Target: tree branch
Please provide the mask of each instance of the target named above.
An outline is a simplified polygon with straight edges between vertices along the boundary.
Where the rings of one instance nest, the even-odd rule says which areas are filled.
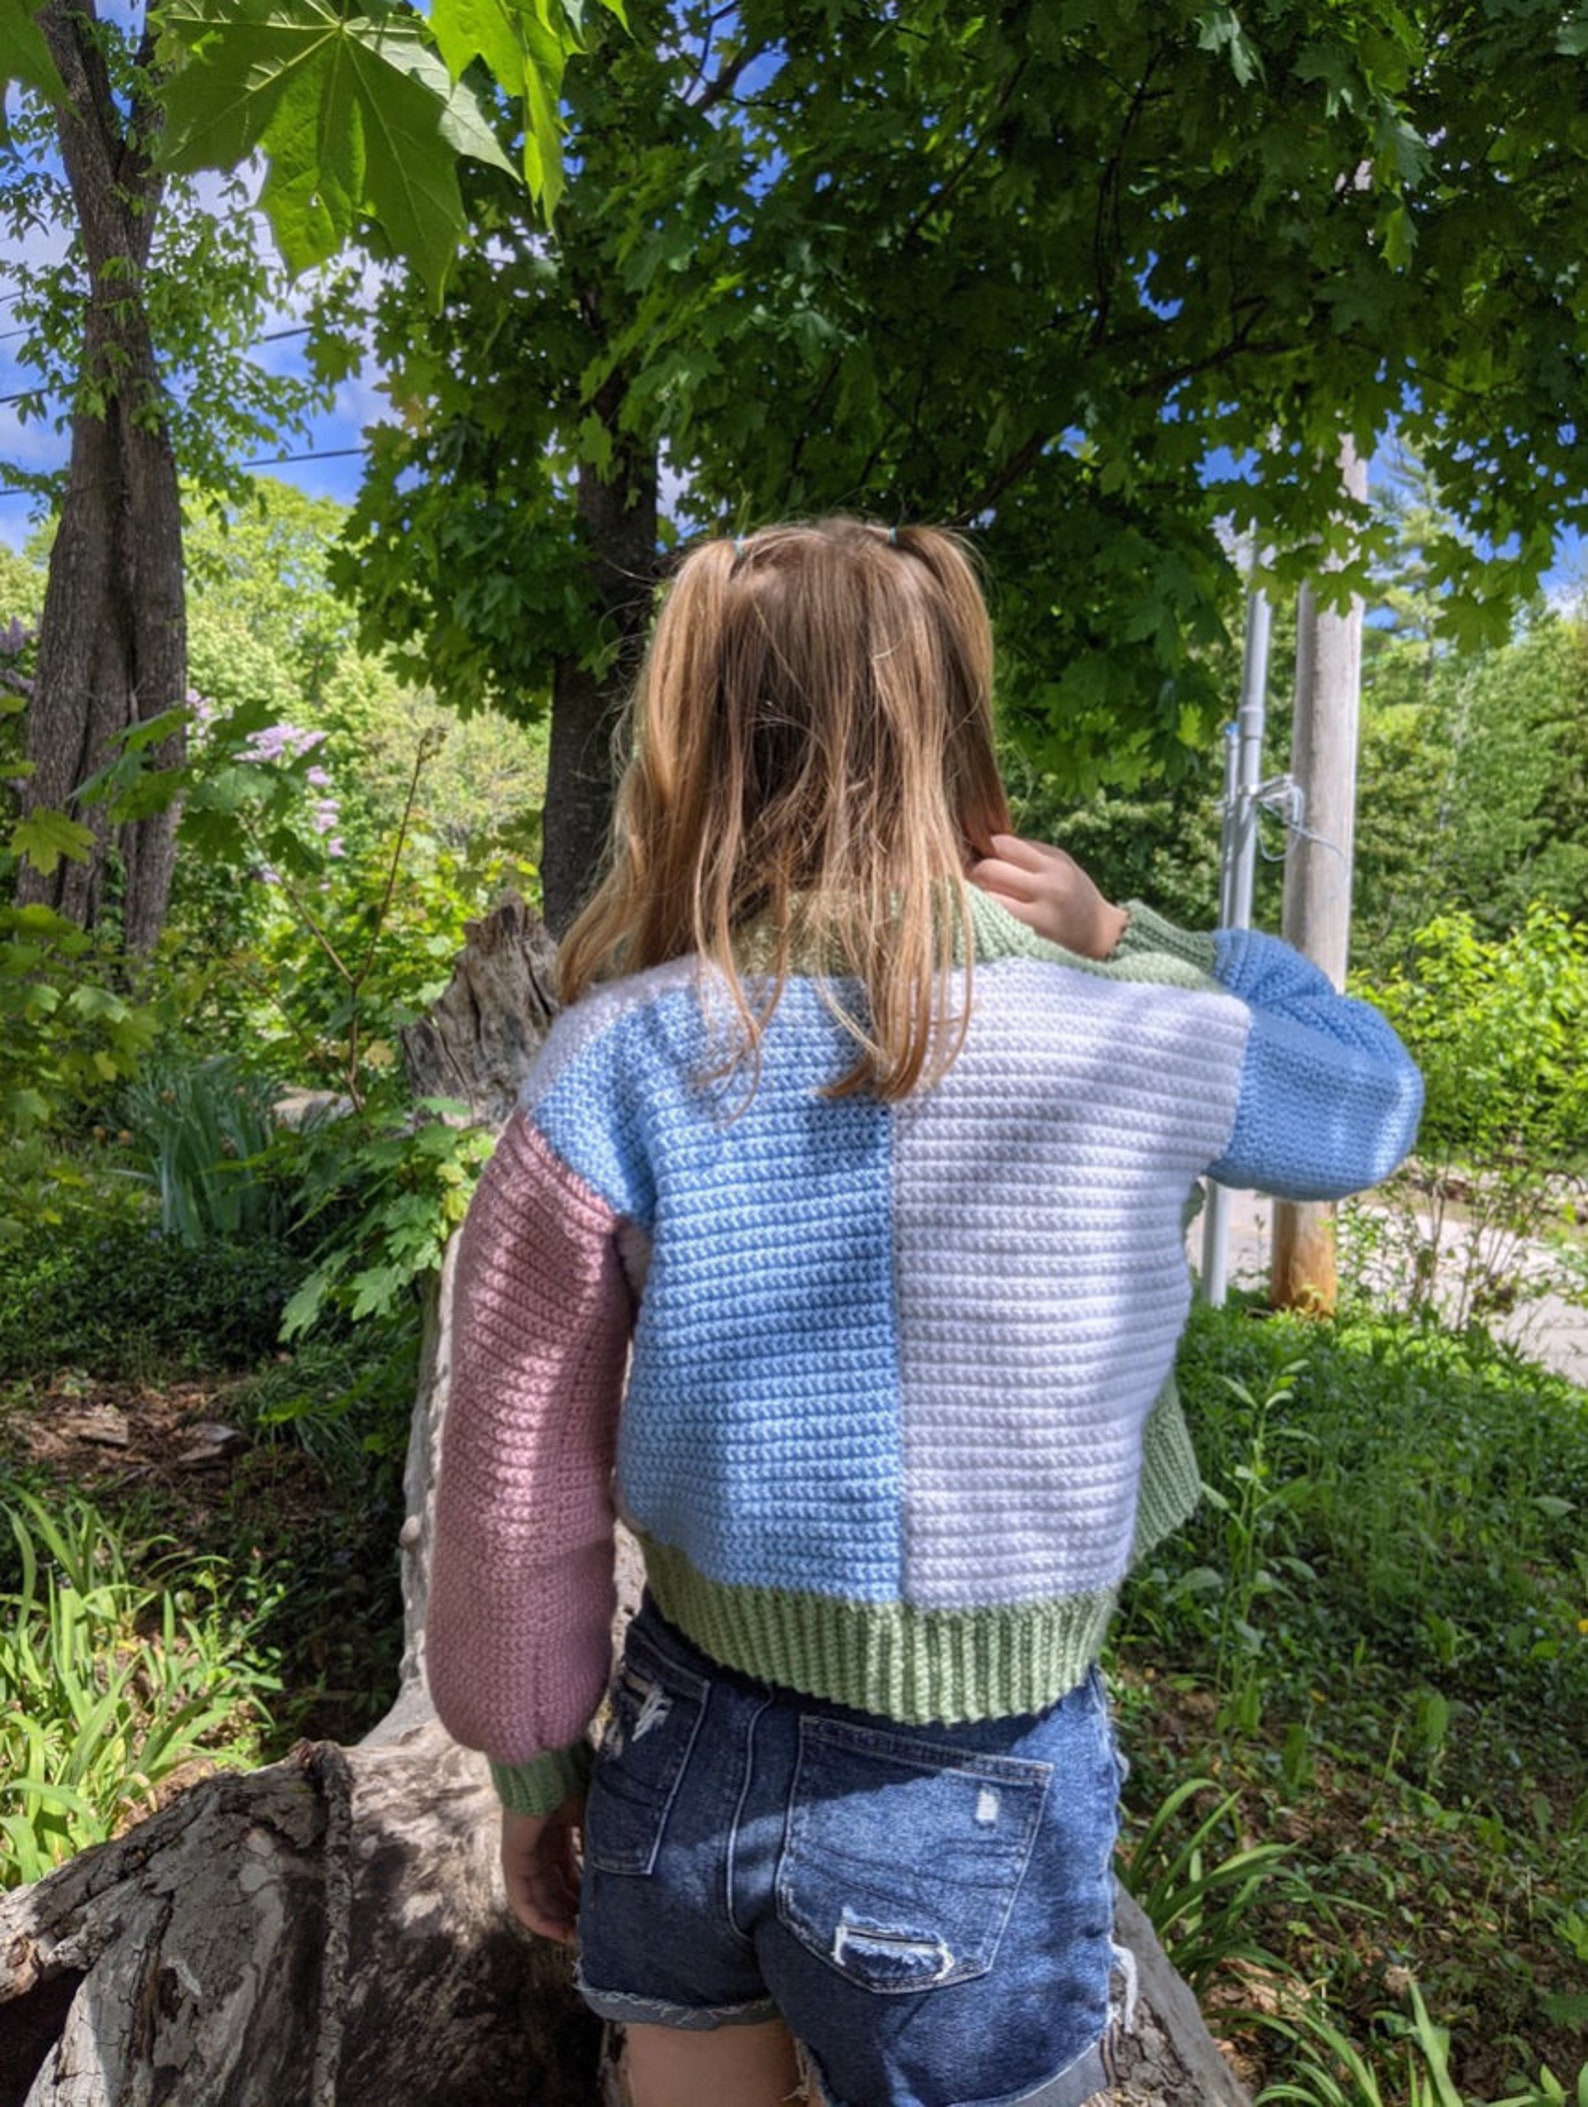
[[[907,225],[900,239],[900,247],[909,243],[926,223],[951,200],[964,178],[980,159],[988,131],[1003,113],[1030,62],[1028,53],[1020,59],[999,91],[978,135],[957,166],[922,206]]]
[[[1140,119],[1153,74],[1163,50],[1156,46],[1151,52],[1130,101],[1116,144],[1099,182],[1093,241],[1093,268],[1096,297],[1090,340],[1094,349],[1102,342],[1112,305],[1113,260],[1120,251],[1118,199],[1123,158],[1132,133]],[[1112,236],[1112,256],[1108,246]]]
[[[755,59],[763,55],[768,46],[749,46],[726,64],[697,99],[688,106],[697,114],[707,114],[730,95],[743,73]]]

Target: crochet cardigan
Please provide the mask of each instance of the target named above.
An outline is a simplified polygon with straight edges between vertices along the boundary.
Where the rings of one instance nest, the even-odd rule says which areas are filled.
[[[1190,1299],[1182,1210],[1199,1175],[1292,1198],[1336,1198],[1384,1177],[1412,1144],[1421,1080],[1388,1024],[1279,941],[1245,931],[1188,936],[1138,904],[1111,958],[1090,962],[1044,942],[989,897],[973,891],[973,1012],[964,1046],[942,1081],[900,1102],[819,1094],[854,1057],[813,976],[792,976],[765,1034],[759,1083],[746,1108],[701,1088],[714,1028],[690,958],[606,984],[556,1019],[475,1197],[461,1238],[426,1650],[435,1707],[458,1741],[487,1752],[504,1805],[545,1813],[580,1785],[610,1662],[614,1510],[638,1533],[660,1611],[714,1658],[755,1678],[914,1724],[1023,1713],[1051,1704],[1087,1672],[1130,1563],[1187,1516],[1201,1488],[1171,1374]]]

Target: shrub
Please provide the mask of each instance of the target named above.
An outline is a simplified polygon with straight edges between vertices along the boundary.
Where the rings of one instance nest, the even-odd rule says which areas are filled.
[[[1426,1102],[1415,1161],[1367,1207],[1347,1210],[1348,1251],[1371,1292],[1437,1311],[1457,1327],[1551,1293],[1575,1297],[1583,1291],[1570,1235],[1582,1212],[1588,1154],[1588,1070],[1580,1056],[1588,1019],[1588,930],[1535,903],[1521,928],[1500,940],[1485,939],[1465,913],[1440,917],[1416,933],[1410,961],[1373,989],[1373,999],[1402,1033],[1425,1075]],[[1556,1260],[1542,1247],[1553,1240],[1562,1247]]]
[[[210,1370],[250,1366],[276,1349],[283,1308],[303,1272],[303,1261],[282,1244],[267,1240],[218,1240],[192,1250],[144,1221],[97,1225],[89,1221],[71,1224],[39,1252],[13,1258],[0,1277],[0,1370],[10,1376],[45,1373],[65,1364],[113,1377],[152,1364],[178,1363]]]

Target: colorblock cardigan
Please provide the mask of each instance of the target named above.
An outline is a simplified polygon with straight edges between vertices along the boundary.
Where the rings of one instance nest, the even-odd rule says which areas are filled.
[[[639,1534],[658,1607],[708,1654],[755,1678],[912,1723],[1033,1712],[1072,1688],[1095,1657],[1128,1565],[1191,1511],[1200,1484],[1170,1373],[1190,1294],[1182,1216],[1199,1175],[1289,1198],[1337,1198],[1385,1177],[1412,1144],[1421,1080],[1388,1024],[1280,942],[1248,931],[1191,937],[1138,905],[1115,955],[1095,963],[1046,944],[988,896],[974,892],[973,1011],[963,1050],[940,1082],[900,1102],[820,1095],[854,1057],[814,978],[793,976],[765,1033],[759,1085],[744,1108],[701,1085],[713,1029],[690,958],[605,985],[557,1018],[473,1202],[461,1240],[427,1636],[427,1671],[439,1716],[460,1742],[487,1751],[505,1805],[544,1813],[578,1786],[609,1667],[614,1511]]]

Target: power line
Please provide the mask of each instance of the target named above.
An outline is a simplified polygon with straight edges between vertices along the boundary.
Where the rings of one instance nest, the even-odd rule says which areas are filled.
[[[243,471],[275,465],[287,465],[300,462],[360,456],[367,450],[362,446],[276,456],[236,464]]]
[[[303,462],[362,456],[367,449],[360,446],[340,449],[319,450],[295,454],[287,454],[263,458],[236,464],[237,468],[243,472],[275,465],[291,465]],[[0,489],[0,499],[24,495],[38,495],[32,486],[13,486]]]

